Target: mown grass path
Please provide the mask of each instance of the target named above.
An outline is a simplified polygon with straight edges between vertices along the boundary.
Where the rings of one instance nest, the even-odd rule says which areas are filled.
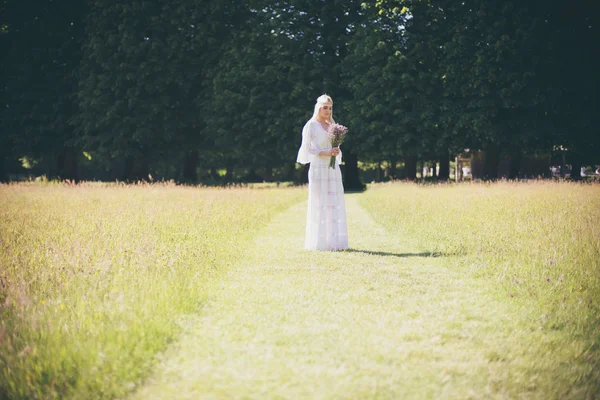
[[[346,252],[309,252],[302,250],[306,203],[299,204],[278,215],[255,239],[255,243],[242,262],[226,273],[216,286],[206,306],[196,319],[188,321],[182,339],[165,354],[156,372],[132,397],[138,399],[177,399],[278,398],[301,399],[441,398],[559,398],[568,392],[570,376],[564,374],[555,359],[567,359],[580,351],[576,342],[556,350],[565,354],[551,357],[545,352],[555,339],[554,334],[537,330],[526,309],[499,296],[492,283],[480,278],[467,267],[457,268],[457,256],[425,254],[410,246],[410,240],[383,229],[358,204],[360,194],[347,194],[346,198],[351,250]]]

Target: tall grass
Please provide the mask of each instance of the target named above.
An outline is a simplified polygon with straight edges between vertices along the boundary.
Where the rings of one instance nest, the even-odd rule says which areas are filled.
[[[530,321],[532,330],[555,333],[557,346],[579,342],[580,353],[573,363],[585,366],[586,373],[574,377],[580,387],[598,394],[600,378],[600,186],[569,183],[536,182],[524,183],[421,185],[396,183],[373,185],[361,199],[361,203],[381,224],[421,249],[434,253],[456,254],[454,268],[463,268],[465,273],[471,273],[495,284],[498,295],[517,305]],[[570,368],[569,365],[557,365],[556,368]]]
[[[113,185],[108,187],[84,186],[12,184],[0,186],[0,395],[14,399],[114,398],[124,396],[151,368],[157,355],[179,332],[178,322],[188,314],[197,312],[206,298],[211,284],[222,270],[239,259],[250,236],[274,214],[305,197],[305,192],[297,189],[196,189],[157,184],[140,186]]]

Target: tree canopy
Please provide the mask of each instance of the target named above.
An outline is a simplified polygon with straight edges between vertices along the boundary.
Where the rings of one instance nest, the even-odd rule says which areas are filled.
[[[600,7],[589,1],[566,6],[555,1],[415,0],[340,1],[336,0],[234,1],[149,0],[66,2],[44,0],[35,8],[18,1],[4,0],[0,17],[0,48],[2,54],[0,178],[32,173],[71,179],[174,179],[186,182],[266,179],[303,180],[303,170],[294,163],[304,122],[310,118],[315,99],[325,92],[334,98],[334,118],[350,128],[344,150],[346,186],[360,187],[357,162],[382,163],[402,167],[397,176],[415,179],[417,161],[440,163],[439,179],[447,179],[449,160],[467,148],[486,152],[484,177],[497,178],[499,160],[510,159],[510,178],[522,175],[521,159],[535,155],[549,159],[557,150],[564,151],[576,177],[581,164],[600,163],[600,149],[598,93]]]

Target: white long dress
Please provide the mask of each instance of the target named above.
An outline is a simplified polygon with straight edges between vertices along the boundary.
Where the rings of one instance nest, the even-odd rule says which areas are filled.
[[[327,132],[318,121],[311,120],[303,127],[302,144],[298,153],[297,162],[304,164],[310,163],[309,174],[309,189],[307,215],[305,243],[305,248],[309,250],[340,250],[348,248],[348,239],[344,193],[341,171],[339,166],[342,160],[341,152],[336,158],[335,169],[329,167],[331,156],[318,156],[319,152],[331,150],[332,146]]]

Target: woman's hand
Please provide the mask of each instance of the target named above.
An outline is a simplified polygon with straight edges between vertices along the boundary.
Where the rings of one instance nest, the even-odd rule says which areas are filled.
[[[332,157],[336,156],[340,154],[340,150],[339,147],[335,147],[330,150],[324,151],[322,151],[318,154],[321,156],[327,156]]]

